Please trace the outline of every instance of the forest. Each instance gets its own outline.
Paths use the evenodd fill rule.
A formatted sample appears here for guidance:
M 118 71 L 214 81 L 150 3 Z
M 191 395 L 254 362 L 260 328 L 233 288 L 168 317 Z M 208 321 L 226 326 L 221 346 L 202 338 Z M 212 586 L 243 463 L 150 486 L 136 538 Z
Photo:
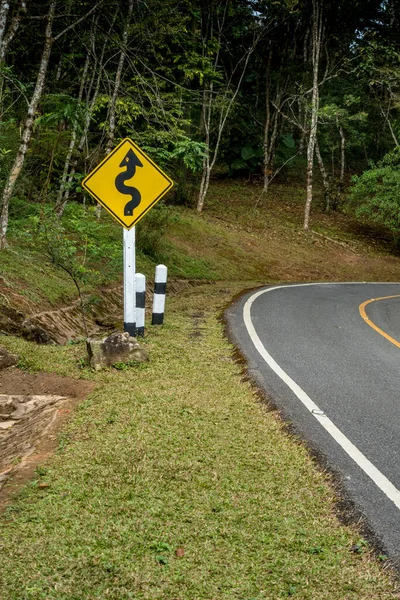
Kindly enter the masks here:
M 274 179 L 293 169 L 304 174 L 304 230 L 309 229 L 316 177 L 323 188 L 325 212 L 350 210 L 387 228 L 396 243 L 400 232 L 399 196 L 400 188 L 400 4 L 395 0 L 137 0 L 100 0 L 94 3 L 86 0 L 0 0 L 0 249 L 7 247 L 10 226 L 23 217 L 24 229 L 40 236 L 41 220 L 61 221 L 67 206 L 88 207 L 94 203 L 82 190 L 81 181 L 124 137 L 129 137 L 174 179 L 175 187 L 167 202 L 189 206 L 200 214 L 206 207 L 211 177 L 242 178 L 263 183 L 259 201 L 265 201 Z

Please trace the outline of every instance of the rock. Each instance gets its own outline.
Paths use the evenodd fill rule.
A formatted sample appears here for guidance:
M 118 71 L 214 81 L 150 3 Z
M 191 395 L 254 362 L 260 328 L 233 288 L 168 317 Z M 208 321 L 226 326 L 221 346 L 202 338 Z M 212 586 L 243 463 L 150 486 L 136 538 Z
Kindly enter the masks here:
M 21 326 L 24 319 L 24 315 L 19 311 L 7 306 L 0 305 L 0 330 L 4 333 L 9 333 L 15 335 L 21 335 Z
M 0 430 L 5 430 L 9 429 L 15 425 L 15 421 L 3 421 L 1 422 L 0 423 Z
M 0 395 L 0 420 L 8 419 L 12 413 L 16 410 L 18 404 L 12 396 L 6 395 Z
M 18 356 L 15 355 L 9 352 L 5 349 L 1 347 L 0 348 L 0 370 L 17 364 L 19 359 Z
M 149 361 L 149 357 L 147 351 L 142 348 L 134 337 L 132 337 L 126 332 L 122 333 L 116 332 L 105 338 L 99 339 L 87 338 L 87 348 L 90 364 L 95 370 L 100 370 L 102 367 L 111 366 L 117 363 L 138 362 L 145 362 Z
M 33 323 L 28 320 L 25 320 L 22 325 L 22 334 L 24 338 L 30 341 L 40 344 L 55 344 L 55 342 L 52 338 L 50 334 L 42 327 Z
M 9 476 L 9 474 L 7 473 L 1 473 L 0 476 L 0 490 L 1 490 Z
M 44 395 L 12 395 L 0 394 L 0 422 L 6 420 L 20 420 L 41 409 L 51 407 L 66 398 L 64 396 L 52 395 L 48 394 Z

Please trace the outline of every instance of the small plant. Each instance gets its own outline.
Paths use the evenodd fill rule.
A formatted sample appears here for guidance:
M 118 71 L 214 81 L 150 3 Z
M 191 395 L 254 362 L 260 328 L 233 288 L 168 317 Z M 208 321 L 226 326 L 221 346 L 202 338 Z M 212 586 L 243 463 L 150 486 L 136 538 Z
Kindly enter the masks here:
M 132 364 L 130 364 L 126 362 L 115 362 L 113 366 L 114 368 L 121 371 L 125 371 L 129 369 L 131 365 Z
M 325 551 L 324 550 L 321 546 L 315 546 L 317 547 L 310 548 L 308 551 L 309 554 L 321 554 Z
M 106 420 L 107 425 L 108 424 L 112 424 L 116 422 L 118 416 L 118 412 L 114 409 L 112 409 L 109 414 Z
M 367 541 L 363 539 L 360 539 L 351 547 L 351 551 L 356 554 L 363 554 L 367 548 L 369 546 L 368 545 Z
M 163 542 L 159 542 L 152 545 L 151 549 L 155 550 L 157 554 L 155 558 L 157 562 L 161 565 L 167 566 L 169 563 L 169 557 L 165 554 L 167 553 L 171 553 L 173 550 L 172 546 L 167 543 Z
M 36 475 L 37 475 L 40 477 L 42 477 L 46 475 L 47 473 L 47 468 L 46 468 L 42 466 L 38 465 L 35 470 Z

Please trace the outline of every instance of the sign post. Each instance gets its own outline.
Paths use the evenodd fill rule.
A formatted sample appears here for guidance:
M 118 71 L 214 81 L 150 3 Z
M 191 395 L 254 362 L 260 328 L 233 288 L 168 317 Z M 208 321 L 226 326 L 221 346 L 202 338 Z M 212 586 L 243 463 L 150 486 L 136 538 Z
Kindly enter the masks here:
M 123 228 L 123 257 L 124 279 L 124 331 L 129 333 L 132 337 L 136 337 L 136 306 L 135 297 L 136 297 L 135 282 L 135 226 L 129 230 Z
M 113 150 L 106 157 L 82 182 L 82 187 L 95 198 L 124 228 L 123 246 L 124 266 L 124 330 L 134 337 L 136 333 L 135 263 L 135 224 L 173 187 L 173 181 L 130 139 L 126 138 Z

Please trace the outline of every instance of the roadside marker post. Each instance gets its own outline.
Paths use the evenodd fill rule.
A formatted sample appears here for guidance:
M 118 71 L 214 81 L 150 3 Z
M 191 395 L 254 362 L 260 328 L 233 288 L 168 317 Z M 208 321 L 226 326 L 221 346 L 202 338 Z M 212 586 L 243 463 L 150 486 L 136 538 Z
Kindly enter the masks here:
M 145 312 L 146 290 L 146 279 L 144 275 L 140 273 L 135 274 L 136 296 L 136 328 L 137 336 L 143 337 L 145 330 Z
M 124 270 L 124 330 L 132 336 L 137 335 L 137 328 L 135 272 L 135 224 L 173 187 L 173 181 L 130 139 L 126 138 L 104 158 L 102 162 L 83 180 L 82 187 L 94 198 L 124 227 L 123 244 Z M 141 329 L 144 334 L 144 321 Z
M 161 325 L 163 324 L 165 308 L 166 288 L 167 278 L 167 267 L 164 265 L 156 265 L 155 276 L 154 293 L 153 302 L 152 325 Z

